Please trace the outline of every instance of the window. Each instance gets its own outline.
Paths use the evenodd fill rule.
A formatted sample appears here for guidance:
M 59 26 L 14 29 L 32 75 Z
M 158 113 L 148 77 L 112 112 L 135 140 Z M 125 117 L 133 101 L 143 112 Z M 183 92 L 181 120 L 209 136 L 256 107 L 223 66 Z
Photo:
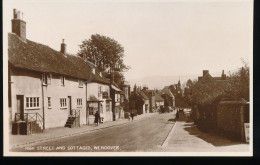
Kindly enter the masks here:
M 51 97 L 48 97 L 48 108 L 51 108 Z
M 78 80 L 79 86 L 81 89 L 83 86 L 84 82 L 82 80 Z
M 77 101 L 77 107 L 82 107 L 82 98 L 78 98 Z
M 89 107 L 89 115 L 94 115 L 94 107 Z
M 116 100 L 117 102 L 120 101 L 120 95 L 118 94 L 116 94 Z
M 60 77 L 61 81 L 61 85 L 64 86 L 65 84 L 65 76 L 62 76 Z
M 66 98 L 61 98 L 60 101 L 60 107 L 63 108 L 67 108 L 67 102 Z
M 102 95 L 102 86 L 98 86 L 98 97 L 101 97 Z
M 42 76 L 42 81 L 43 85 L 50 85 L 51 84 L 51 80 L 52 76 L 51 74 L 43 73 Z
M 26 108 L 32 108 L 30 109 L 39 108 L 39 97 L 26 97 Z
M 47 82 L 49 86 L 51 84 L 52 74 L 48 74 L 47 77 Z

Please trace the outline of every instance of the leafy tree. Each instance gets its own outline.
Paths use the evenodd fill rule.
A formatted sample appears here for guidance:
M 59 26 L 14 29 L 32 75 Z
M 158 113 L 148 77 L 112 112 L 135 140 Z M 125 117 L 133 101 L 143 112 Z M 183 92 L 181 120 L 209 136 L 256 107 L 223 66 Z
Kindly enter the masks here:
M 111 38 L 98 34 L 93 34 L 95 35 L 91 35 L 91 38 L 87 40 L 82 41 L 82 45 L 79 45 L 80 49 L 78 53 L 79 56 L 83 58 L 96 64 L 97 68 L 102 72 L 106 70 L 110 69 L 113 71 L 124 71 L 129 69 L 130 67 L 125 65 L 123 61 L 124 53 L 124 48 L 115 40 Z
M 230 96 L 228 97 L 238 98 L 242 98 L 249 101 L 249 93 L 250 89 L 249 78 L 250 80 L 249 73 L 249 68 L 246 62 L 243 67 L 239 69 L 235 72 L 230 74 L 230 76 L 226 79 L 228 79 L 228 83 L 226 87 L 225 86 L 226 95 Z
M 207 104 L 211 104 L 216 101 L 223 97 L 232 98 L 242 98 L 246 100 L 249 100 L 249 68 L 247 64 L 245 63 L 243 67 L 239 69 L 235 72 L 230 74 L 225 81 L 217 81 L 209 75 L 208 75 L 199 81 L 193 86 L 192 91 L 191 102 L 195 104 L 199 104 L 202 105 Z

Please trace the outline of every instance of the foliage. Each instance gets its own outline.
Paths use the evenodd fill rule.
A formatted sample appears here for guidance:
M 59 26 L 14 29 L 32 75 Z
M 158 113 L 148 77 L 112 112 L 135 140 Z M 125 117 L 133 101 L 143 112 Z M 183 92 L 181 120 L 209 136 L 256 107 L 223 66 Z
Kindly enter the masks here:
M 171 106 L 171 100 L 167 94 L 164 94 L 160 96 L 164 99 L 164 106 L 166 107 Z
M 214 80 L 210 75 L 206 75 L 206 76 L 195 84 L 192 90 L 192 103 L 203 105 L 204 104 L 210 104 L 214 102 L 220 96 L 224 96 L 225 92 L 225 86 L 226 82 L 223 81 L 219 82 Z
M 196 83 L 196 81 L 193 81 L 189 79 L 186 83 L 186 87 L 184 89 L 184 99 L 187 105 L 191 106 L 192 104 L 192 90 L 194 86 Z
M 214 102 L 218 101 L 219 99 L 224 97 L 236 99 L 237 98 L 242 98 L 249 101 L 249 68 L 247 64 L 245 63 L 244 67 L 240 68 L 236 72 L 232 73 L 228 76 L 226 80 L 217 81 L 209 75 L 204 76 L 201 80 L 194 84 L 192 88 L 192 94 L 193 95 L 189 96 L 189 91 L 187 88 L 185 93 L 186 99 L 186 101 L 190 103 L 191 104 L 201 104 L 199 105 L 211 104 Z M 189 80 L 189 85 L 193 85 L 192 84 Z
M 123 71 L 129 69 L 129 67 L 125 65 L 123 61 L 124 53 L 124 48 L 115 40 L 111 38 L 98 34 L 93 34 L 95 35 L 91 35 L 91 38 L 87 40 L 83 40 L 81 45 L 79 45 L 80 49 L 78 53 L 78 55 L 85 59 L 94 63 L 95 63 L 98 69 L 103 72 L 104 71 L 111 68 L 112 72 L 113 71 L 117 69 L 117 71 Z
M 250 88 L 249 79 L 250 79 L 249 74 L 249 68 L 247 64 L 245 63 L 244 67 L 243 67 L 239 69 L 235 72 L 231 74 L 230 75 L 228 78 L 229 83 L 227 85 L 225 89 L 226 90 L 226 94 L 230 97 L 237 98 L 242 98 L 249 101 L 249 92 Z
M 142 107 L 144 103 L 143 99 L 141 97 L 137 92 L 134 92 L 130 95 L 129 100 L 130 104 L 130 108 L 131 110 L 134 109 L 138 110 L 142 109 Z

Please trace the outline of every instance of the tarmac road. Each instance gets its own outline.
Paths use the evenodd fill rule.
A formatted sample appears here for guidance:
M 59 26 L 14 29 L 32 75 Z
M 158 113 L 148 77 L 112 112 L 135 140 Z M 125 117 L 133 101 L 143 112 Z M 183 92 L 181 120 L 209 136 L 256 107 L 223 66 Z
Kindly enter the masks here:
M 46 142 L 36 144 L 20 148 L 16 148 L 11 151 L 17 152 L 80 152 L 131 152 L 136 151 L 141 152 L 150 151 L 156 151 L 164 142 L 175 123 L 173 119 L 174 117 L 173 113 L 167 113 L 165 114 L 159 114 L 152 117 L 135 122 L 120 126 L 103 129 L 98 131 L 79 135 Z

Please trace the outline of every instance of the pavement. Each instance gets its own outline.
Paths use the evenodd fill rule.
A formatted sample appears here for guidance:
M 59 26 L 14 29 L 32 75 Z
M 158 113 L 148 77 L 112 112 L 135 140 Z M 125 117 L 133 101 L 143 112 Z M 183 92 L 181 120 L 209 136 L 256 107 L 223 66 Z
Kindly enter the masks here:
M 64 127 L 45 129 L 43 133 L 39 133 L 28 135 L 15 135 L 9 134 L 9 149 L 20 147 L 37 143 L 46 142 L 52 140 L 79 135 L 87 133 L 93 132 L 107 128 L 119 126 L 124 125 L 135 122 L 145 119 L 150 118 L 153 116 L 158 115 L 158 113 L 147 113 L 149 114 L 144 114 L 136 116 L 135 116 L 133 121 L 128 119 L 120 119 L 116 121 L 109 121 L 102 123 L 98 126 L 94 125 L 83 125 L 79 127 L 72 128 Z
M 186 121 L 185 117 L 184 117 L 180 115 L 179 119 L 175 124 L 166 141 L 163 145 L 163 146 L 158 149 L 159 151 L 170 152 L 249 152 L 249 145 L 250 144 L 239 141 L 233 141 L 228 139 L 228 138 L 217 135 L 213 133 L 205 133 L 200 131 L 197 127 L 192 121 Z

